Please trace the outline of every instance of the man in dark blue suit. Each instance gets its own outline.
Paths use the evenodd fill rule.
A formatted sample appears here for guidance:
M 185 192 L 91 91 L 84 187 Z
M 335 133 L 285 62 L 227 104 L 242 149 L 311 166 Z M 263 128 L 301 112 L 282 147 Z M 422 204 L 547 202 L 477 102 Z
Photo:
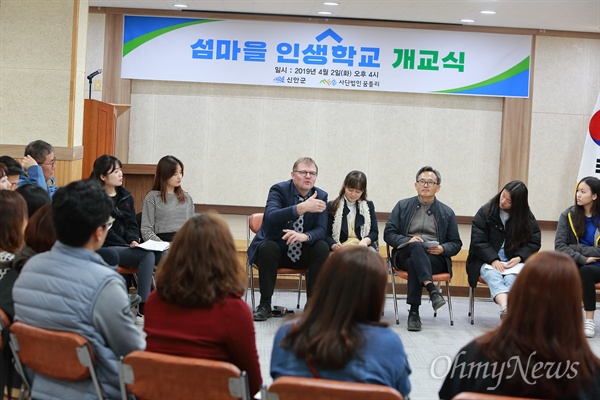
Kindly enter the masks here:
M 259 305 L 254 313 L 254 321 L 263 321 L 272 316 L 271 301 L 275 286 L 278 268 L 307 269 L 307 296 L 310 298 L 319 270 L 329 254 L 329 248 L 325 240 L 327 221 L 326 209 L 327 193 L 314 186 L 318 173 L 318 167 L 312 158 L 305 157 L 297 160 L 294 164 L 290 180 L 273 185 L 270 189 L 266 205 L 262 224 L 247 251 L 249 262 L 257 264 L 259 271 L 259 280 L 261 297 Z

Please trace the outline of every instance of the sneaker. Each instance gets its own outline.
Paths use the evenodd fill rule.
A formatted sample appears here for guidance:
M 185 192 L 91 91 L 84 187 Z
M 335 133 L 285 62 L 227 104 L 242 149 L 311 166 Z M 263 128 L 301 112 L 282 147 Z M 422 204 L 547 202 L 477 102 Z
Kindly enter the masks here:
M 141 326 L 145 325 L 144 324 L 144 315 L 138 312 L 135 318 L 135 324 Z
M 130 306 L 132 308 L 139 306 L 139 305 L 141 302 L 141 298 L 138 294 L 134 293 L 133 294 L 129 294 Z
M 503 320 L 507 313 L 507 308 L 503 308 L 499 313 L 500 320 Z
M 415 312 L 409 312 L 408 321 L 407 327 L 408 331 L 421 331 L 421 327 L 422 325 L 419 314 Z
M 594 320 L 586 319 L 584 323 L 584 333 L 587 338 L 593 338 L 595 335 L 595 325 Z
M 446 302 L 445 300 L 439 292 L 438 290 L 433 290 L 430 294 L 430 298 L 432 305 L 434 311 L 436 311 L 447 303 Z
M 259 304 L 259 305 L 253 315 L 254 322 L 255 321 L 265 321 L 272 316 L 271 304 Z

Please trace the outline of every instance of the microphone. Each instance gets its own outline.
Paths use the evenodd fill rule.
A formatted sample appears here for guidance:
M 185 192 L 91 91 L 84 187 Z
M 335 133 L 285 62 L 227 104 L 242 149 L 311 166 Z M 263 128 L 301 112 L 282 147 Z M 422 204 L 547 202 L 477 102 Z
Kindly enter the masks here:
M 96 76 L 102 73 L 102 69 L 98 69 L 87 76 L 87 79 L 90 80 Z

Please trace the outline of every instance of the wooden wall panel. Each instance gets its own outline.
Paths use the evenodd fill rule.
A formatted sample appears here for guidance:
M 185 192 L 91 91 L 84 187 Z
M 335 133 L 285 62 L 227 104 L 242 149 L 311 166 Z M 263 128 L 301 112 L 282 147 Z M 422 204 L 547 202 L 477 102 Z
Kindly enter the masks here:
M 71 182 L 82 179 L 82 161 L 80 158 L 79 160 L 67 161 L 56 160 L 55 176 L 57 186 L 63 186 Z
M 120 14 L 115 14 L 109 13 L 106 17 L 105 42 L 104 60 L 103 64 L 104 84 L 104 89 L 102 93 L 102 101 L 113 104 L 125 104 L 129 105 L 131 102 L 131 80 L 127 79 L 121 79 L 122 43 L 124 15 Z M 130 112 L 126 110 L 117 120 L 115 151 L 114 155 L 124 163 L 128 162 Z
M 529 90 L 530 95 L 529 98 L 504 98 L 504 103 L 502 119 L 502 134 L 500 158 L 500 167 L 498 180 L 498 189 L 500 190 L 507 183 L 513 180 L 518 179 L 527 184 L 529 173 L 529 165 L 531 134 L 532 106 L 534 66 L 535 62 L 535 35 L 532 41 Z

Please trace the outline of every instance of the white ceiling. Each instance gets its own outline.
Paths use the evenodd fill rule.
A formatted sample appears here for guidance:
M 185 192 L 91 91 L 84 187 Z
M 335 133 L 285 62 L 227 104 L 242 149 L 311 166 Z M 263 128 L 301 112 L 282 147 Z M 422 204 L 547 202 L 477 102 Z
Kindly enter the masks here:
M 105 7 L 175 10 L 174 4 L 182 3 L 189 5 L 188 10 L 240 13 L 268 14 L 333 18 L 346 18 L 471 25 L 491 27 L 502 27 L 589 32 L 600 33 L 600 0 L 465 0 L 461 1 L 445 0 L 329 0 L 339 2 L 339 6 L 323 6 L 324 0 L 223 0 L 215 1 L 195 0 L 89 0 L 90 6 Z M 325 17 L 317 14 L 318 11 L 331 11 L 333 15 Z M 497 11 L 495 15 L 486 15 L 479 13 L 485 10 Z M 461 23 L 460 19 L 474 19 L 475 23 Z

